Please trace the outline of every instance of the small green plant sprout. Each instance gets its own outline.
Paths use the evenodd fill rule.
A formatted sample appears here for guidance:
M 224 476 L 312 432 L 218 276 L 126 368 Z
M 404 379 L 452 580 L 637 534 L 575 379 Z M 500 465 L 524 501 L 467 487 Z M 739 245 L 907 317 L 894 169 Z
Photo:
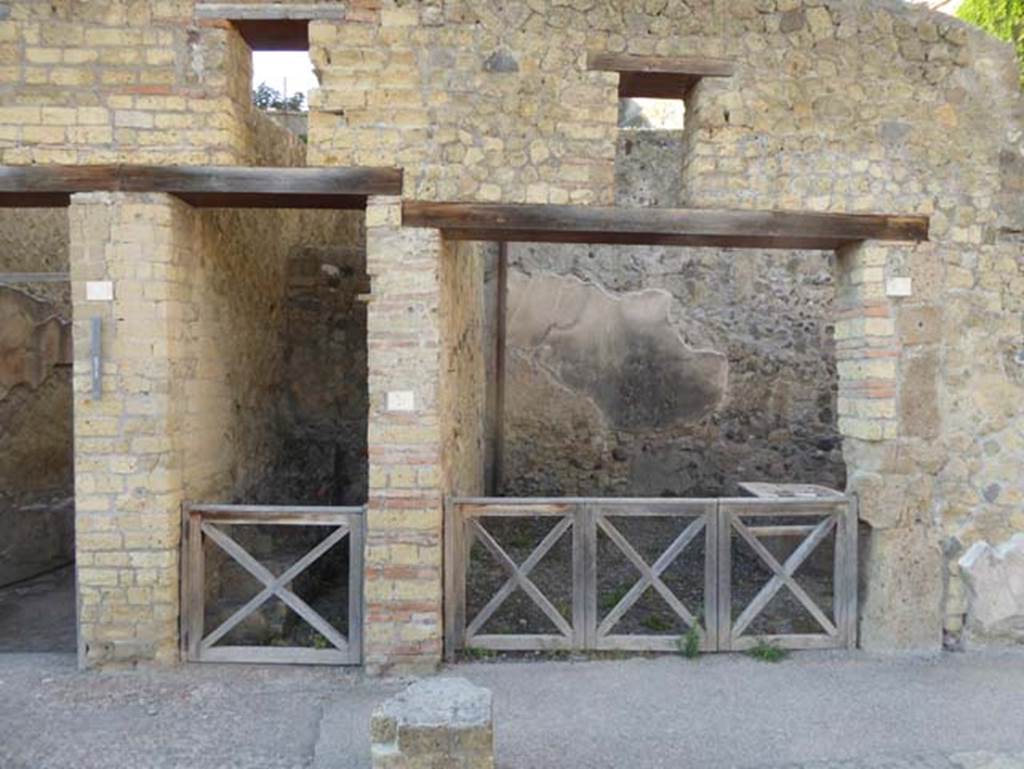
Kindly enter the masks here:
M 789 656 L 789 651 L 781 648 L 761 638 L 755 646 L 748 651 L 749 656 L 760 661 L 774 663 L 781 662 Z
M 600 600 L 601 609 L 607 612 L 614 608 L 625 596 L 629 591 L 629 586 L 623 584 L 615 587 L 609 592 L 602 594 Z
M 486 660 L 496 658 L 496 652 L 492 650 L 476 647 L 467 647 L 463 649 L 462 655 L 468 660 Z
M 701 639 L 698 625 L 695 622 L 688 630 L 686 634 L 680 637 L 678 643 L 680 652 L 682 656 L 688 659 L 695 659 L 700 655 L 701 647 Z

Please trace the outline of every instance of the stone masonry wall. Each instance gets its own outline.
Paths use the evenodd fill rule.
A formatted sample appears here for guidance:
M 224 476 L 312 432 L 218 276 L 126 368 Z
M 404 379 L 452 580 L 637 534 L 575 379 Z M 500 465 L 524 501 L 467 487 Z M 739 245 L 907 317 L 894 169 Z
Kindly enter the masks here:
M 862 642 L 876 648 L 936 646 L 944 625 L 947 643 L 957 643 L 968 606 L 955 561 L 971 543 L 983 539 L 998 545 L 1021 526 L 1020 412 L 1008 406 L 1024 396 L 1016 354 L 1022 339 L 1021 308 L 1014 294 L 1024 279 L 1020 245 L 1001 232 L 1002 212 L 1020 209 L 1020 196 L 1001 174 L 1009 158 L 1018 158 L 1021 104 L 1014 59 L 1005 47 L 955 21 L 918 9 L 809 2 L 774 11 L 735 4 L 729 23 L 742 66 L 735 82 L 701 83 L 688 106 L 688 125 L 693 134 L 684 166 L 684 186 L 694 204 L 858 211 L 916 211 L 932 216 L 931 242 L 915 248 L 866 249 L 840 261 L 842 288 L 836 332 L 840 382 L 839 415 L 851 490 L 859 494 L 862 518 L 872 525 L 866 562 Z M 914 292 L 907 298 L 887 298 L 887 279 L 911 277 Z
M 77 163 L 232 164 L 241 163 L 290 164 L 279 156 L 267 156 L 266 145 L 254 140 L 254 123 L 261 121 L 250 102 L 251 55 L 242 38 L 226 23 L 195 21 L 192 0 L 142 0 L 138 2 L 79 2 L 75 0 L 23 0 L 0 4 L 0 162 L 7 164 L 42 163 Z M 302 153 L 297 143 L 288 151 Z
M 952 19 L 891 0 L 854 4 L 832 0 L 736 0 L 678 4 L 512 2 L 499 5 L 470 0 L 408 5 L 387 2 L 359 4 L 344 23 L 316 22 L 312 29 L 313 56 L 324 78 L 310 118 L 310 157 L 314 163 L 393 162 L 406 167 L 407 195 L 422 198 L 595 203 L 611 203 L 617 102 L 614 76 L 584 70 L 588 50 L 639 54 L 731 56 L 738 64 L 734 78 L 703 81 L 688 100 L 680 187 L 688 205 L 928 214 L 932 218 L 931 242 L 915 248 L 878 246 L 840 258 L 838 329 L 839 424 L 851 490 L 859 494 L 863 519 L 871 524 L 862 639 L 873 648 L 936 647 L 943 622 L 953 638 L 968 611 L 954 561 L 968 544 L 984 537 L 996 545 L 1020 529 L 1020 414 L 1007 405 L 1021 402 L 1021 250 L 1011 222 L 1021 207 L 1021 104 L 1012 50 Z M 894 276 L 913 279 L 911 297 L 887 297 L 887 281 Z
M 184 446 L 187 406 L 181 371 L 189 366 L 184 320 L 192 309 L 186 299 L 188 275 L 180 266 L 194 259 L 195 223 L 191 208 L 167 195 L 76 194 L 70 210 L 72 295 L 74 300 L 76 543 L 80 665 L 134 661 L 171 662 L 177 660 L 178 562 L 182 503 L 185 497 Z M 103 396 L 94 400 L 90 382 L 90 329 L 92 317 L 103 319 Z M 85 301 L 85 281 L 108 280 L 114 282 L 115 300 L 109 304 Z
M 441 367 L 442 322 L 439 315 L 442 242 L 437 231 L 402 228 L 399 198 L 371 197 L 367 211 L 367 266 L 372 289 L 367 318 L 369 409 L 368 451 L 369 463 L 365 596 L 364 663 L 372 670 L 435 664 L 440 659 L 442 631 L 442 482 Z M 389 392 L 412 393 L 412 411 L 389 410 Z
M 373 290 L 368 308 L 369 409 L 369 484 L 366 565 L 365 663 L 372 671 L 431 668 L 440 661 L 442 643 L 443 573 L 443 502 L 445 495 L 481 493 L 484 475 L 483 416 L 486 382 L 482 343 L 484 247 L 444 243 L 436 230 L 402 228 L 400 202 L 396 197 L 370 198 L 367 214 L 367 266 Z M 393 395 L 412 395 L 410 409 L 389 402 Z

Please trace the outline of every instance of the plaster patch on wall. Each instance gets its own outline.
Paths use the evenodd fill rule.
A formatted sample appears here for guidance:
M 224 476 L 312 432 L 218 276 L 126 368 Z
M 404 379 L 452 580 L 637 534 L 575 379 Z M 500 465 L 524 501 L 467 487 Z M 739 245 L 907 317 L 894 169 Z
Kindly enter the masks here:
M 572 277 L 546 274 L 529 276 L 513 271 L 510 275 L 509 348 L 528 351 L 531 358 L 560 383 L 593 400 L 610 424 L 619 429 L 665 428 L 677 424 L 696 421 L 715 410 L 723 401 L 727 387 L 728 363 L 722 352 L 690 348 L 672 325 L 670 313 L 673 298 L 666 290 L 650 289 L 615 295 L 599 286 Z
M 69 323 L 56 314 L 52 305 L 35 299 L 16 290 L 0 286 L 0 400 L 5 397 L 17 385 L 26 384 L 33 389 L 37 388 L 48 376 L 56 364 L 70 363 L 71 357 Z

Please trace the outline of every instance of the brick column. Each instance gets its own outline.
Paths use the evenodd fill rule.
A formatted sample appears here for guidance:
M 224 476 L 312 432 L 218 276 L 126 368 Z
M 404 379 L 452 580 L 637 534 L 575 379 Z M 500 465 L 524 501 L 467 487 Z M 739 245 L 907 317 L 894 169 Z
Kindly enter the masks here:
M 76 540 L 80 665 L 89 667 L 109 663 L 146 661 L 171 662 L 177 660 L 178 554 L 182 492 L 182 458 L 177 443 L 184 412 L 183 398 L 174 386 L 184 306 L 174 299 L 186 276 L 176 274 L 175 262 L 191 245 L 191 209 L 166 194 L 75 194 L 70 210 L 70 259 L 74 323 L 74 397 Z M 96 398 L 92 391 L 90 341 L 93 317 L 102 320 L 102 393 Z M 108 281 L 113 287 L 113 301 L 89 301 L 86 294 L 87 281 Z
M 937 393 L 934 369 L 929 380 L 922 376 L 917 354 L 910 350 L 899 320 L 910 312 L 901 306 L 906 300 L 887 297 L 887 278 L 899 275 L 908 246 L 867 242 L 840 252 L 835 339 L 839 381 L 839 425 L 848 472 L 848 491 L 858 496 L 860 519 L 870 525 L 864 566 L 860 637 L 862 646 L 873 650 L 936 650 L 941 644 L 942 559 L 931 509 L 933 479 L 928 473 L 930 452 L 932 465 L 939 461 L 937 449 L 930 445 L 938 435 Z
M 437 230 L 402 228 L 400 198 L 370 198 L 367 210 L 367 269 L 371 278 L 372 299 L 368 307 L 369 479 L 366 563 L 364 656 L 367 668 L 376 672 L 432 667 L 440 661 L 442 645 L 442 482 L 439 395 L 441 385 L 440 264 L 443 240 Z M 388 407 L 389 392 L 395 401 Z

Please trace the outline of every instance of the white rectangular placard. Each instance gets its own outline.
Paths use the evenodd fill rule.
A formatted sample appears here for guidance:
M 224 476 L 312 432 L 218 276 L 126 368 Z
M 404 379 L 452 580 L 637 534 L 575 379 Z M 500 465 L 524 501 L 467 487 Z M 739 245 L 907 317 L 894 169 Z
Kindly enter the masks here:
M 887 296 L 894 297 L 908 297 L 912 295 L 912 279 L 909 277 L 896 277 L 888 280 L 886 290 Z
M 108 302 L 113 300 L 113 283 L 110 281 L 86 281 L 86 300 L 91 301 Z

